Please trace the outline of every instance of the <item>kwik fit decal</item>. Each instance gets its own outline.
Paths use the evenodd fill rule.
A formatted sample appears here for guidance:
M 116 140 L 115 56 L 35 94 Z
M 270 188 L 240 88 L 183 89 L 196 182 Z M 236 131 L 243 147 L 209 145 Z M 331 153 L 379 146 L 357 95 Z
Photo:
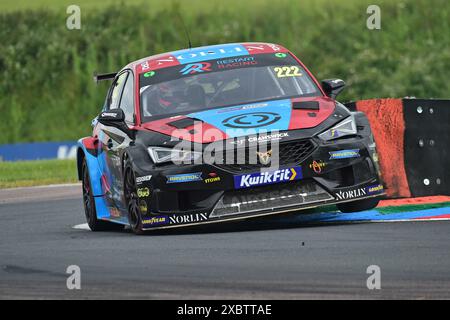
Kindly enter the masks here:
M 300 167 L 292 167 L 294 168 L 283 169 L 272 171 L 255 173 L 236 176 L 234 178 L 235 189 L 247 188 L 255 186 L 266 185 L 298 180 L 303 179 L 302 168 Z

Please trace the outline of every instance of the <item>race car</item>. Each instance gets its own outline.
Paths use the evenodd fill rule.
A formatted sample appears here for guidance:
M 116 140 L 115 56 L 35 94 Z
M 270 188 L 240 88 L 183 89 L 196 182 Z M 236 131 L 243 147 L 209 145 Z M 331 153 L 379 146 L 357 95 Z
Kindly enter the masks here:
M 234 43 L 186 49 L 152 56 L 130 63 L 119 72 L 93 76 L 96 81 L 113 80 L 102 109 L 92 122 L 93 130 L 92 136 L 79 139 L 77 153 L 78 175 L 82 183 L 85 214 L 91 231 L 120 229 L 128 225 L 136 235 L 149 230 L 222 222 L 278 214 L 334 204 L 344 213 L 375 208 L 384 192 L 381 180 L 375 142 L 366 116 L 360 112 L 352 112 L 335 100 L 346 84 L 341 79 L 328 79 L 319 83 L 298 58 L 281 45 L 266 43 Z

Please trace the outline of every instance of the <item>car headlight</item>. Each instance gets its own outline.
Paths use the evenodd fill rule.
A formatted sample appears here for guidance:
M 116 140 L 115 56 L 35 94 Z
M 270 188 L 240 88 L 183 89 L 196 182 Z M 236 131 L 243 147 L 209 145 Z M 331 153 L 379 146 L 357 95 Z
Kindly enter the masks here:
M 155 147 L 149 147 L 148 150 L 149 154 L 153 161 L 153 162 L 158 164 L 172 161 L 177 164 L 197 162 L 196 161 L 202 158 L 202 153 L 200 152 L 191 151 L 173 148 L 173 149 L 169 148 Z
M 319 135 L 318 134 L 319 138 L 325 141 L 328 141 L 346 136 L 353 135 L 357 134 L 357 129 L 355 119 L 353 115 L 351 115 L 351 116 L 342 121 L 332 128 L 331 128 L 324 132 Z

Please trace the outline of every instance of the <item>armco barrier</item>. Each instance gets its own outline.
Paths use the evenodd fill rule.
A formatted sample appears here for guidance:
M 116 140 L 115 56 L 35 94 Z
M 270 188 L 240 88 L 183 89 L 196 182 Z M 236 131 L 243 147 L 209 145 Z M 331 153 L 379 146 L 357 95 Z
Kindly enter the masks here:
M 373 131 L 379 154 L 382 175 L 386 186 L 388 196 L 392 198 L 403 197 L 415 197 L 433 195 L 450 195 L 450 100 L 410 99 L 374 99 L 354 102 L 346 104 L 350 109 L 364 112 L 368 117 Z
M 27 160 L 50 159 L 72 159 L 76 158 L 76 142 L 70 141 L 68 142 L 53 142 L 31 143 L 10 144 L 6 145 L 0 145 L 0 161 L 14 161 Z

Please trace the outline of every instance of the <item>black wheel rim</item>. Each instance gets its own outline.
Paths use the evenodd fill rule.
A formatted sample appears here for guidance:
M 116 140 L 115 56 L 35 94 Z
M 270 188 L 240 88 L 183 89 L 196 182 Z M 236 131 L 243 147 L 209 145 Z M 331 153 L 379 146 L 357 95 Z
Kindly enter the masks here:
M 138 228 L 140 221 L 140 214 L 139 210 L 137 190 L 135 182 L 134 174 L 130 168 L 126 169 L 125 182 L 125 195 L 129 217 L 129 221 L 131 226 L 134 230 Z
M 86 166 L 84 166 L 83 169 L 83 181 L 82 185 L 83 193 L 83 199 L 85 211 L 86 218 L 89 222 L 90 221 L 92 216 L 92 205 L 93 207 L 92 198 L 90 184 L 88 171 Z

